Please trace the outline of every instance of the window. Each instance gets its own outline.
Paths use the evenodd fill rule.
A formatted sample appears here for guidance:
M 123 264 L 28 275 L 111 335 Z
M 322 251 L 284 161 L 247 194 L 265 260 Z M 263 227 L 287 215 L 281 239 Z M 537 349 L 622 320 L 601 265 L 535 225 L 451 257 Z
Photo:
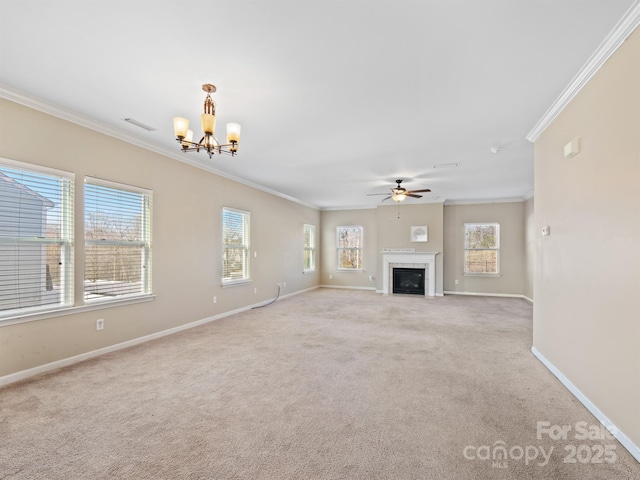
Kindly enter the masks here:
M 48 169 L 30 166 L 2 159 L 0 163 L 0 316 L 5 317 L 32 312 L 40 312 L 73 305 L 73 262 L 72 258 L 73 224 L 73 175 Z
M 316 242 L 315 225 L 304 224 L 304 272 L 311 272 L 316 270 Z
M 248 282 L 250 278 L 249 269 L 249 239 L 250 213 L 243 211 L 224 207 L 222 212 L 223 276 L 222 280 L 223 284 L 228 284 Z
M 362 270 L 363 234 L 363 226 L 337 226 L 337 253 L 338 261 L 337 270 Z
M 126 296 L 151 294 L 151 227 L 152 193 L 146 190 L 93 178 L 85 178 L 85 251 L 84 296 L 86 301 L 101 299 L 112 299 Z
M 500 225 L 497 223 L 465 223 L 465 250 L 464 273 L 472 275 L 495 275 L 499 274 L 500 231 Z

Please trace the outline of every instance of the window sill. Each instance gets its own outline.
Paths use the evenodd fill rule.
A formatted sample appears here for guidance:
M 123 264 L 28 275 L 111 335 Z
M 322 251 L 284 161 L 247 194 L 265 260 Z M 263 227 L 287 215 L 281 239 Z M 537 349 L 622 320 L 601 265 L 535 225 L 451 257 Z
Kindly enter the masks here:
M 83 306 L 85 308 L 93 309 L 106 308 L 115 304 L 120 305 L 125 305 L 131 303 L 139 303 L 145 301 L 152 300 L 156 296 L 151 294 L 142 294 L 138 295 L 123 296 L 115 298 L 97 298 L 86 300 Z
M 251 279 L 242 279 L 244 280 L 224 281 L 221 283 L 222 288 L 239 286 L 244 285 L 250 284 L 251 283 Z
M 313 269 L 315 270 L 303 270 L 303 275 L 313 274 L 317 273 L 317 270 Z
M 502 273 L 465 273 L 462 275 L 470 277 L 491 277 L 495 278 L 502 277 Z
M 362 273 L 366 271 L 363 269 L 342 269 L 338 268 L 336 271 L 341 273 L 345 272 Z
M 31 313 L 18 314 L 4 318 L 0 318 L 0 328 L 6 326 L 58 317 L 68 315 L 81 313 L 96 310 L 126 305 L 146 302 L 155 300 L 156 296 L 152 294 L 147 294 L 124 298 L 103 300 L 94 300 L 80 306 L 69 306 L 51 310 Z

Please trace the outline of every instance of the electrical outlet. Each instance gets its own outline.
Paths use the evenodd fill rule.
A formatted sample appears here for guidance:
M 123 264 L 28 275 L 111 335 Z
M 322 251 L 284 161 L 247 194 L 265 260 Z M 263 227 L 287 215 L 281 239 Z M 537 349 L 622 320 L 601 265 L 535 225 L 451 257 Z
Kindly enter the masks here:
M 254 288 L 254 294 L 257 294 L 257 288 Z
M 459 280 L 457 279 L 454 280 L 455 285 L 458 285 L 459 284 Z
M 99 331 L 104 329 L 104 319 L 97 319 L 96 322 L 96 330 Z
M 216 304 L 217 302 L 217 296 L 213 296 L 213 304 Z
M 277 286 L 280 287 L 282 286 L 281 283 L 277 283 Z
M 333 276 L 332 274 L 329 274 L 329 278 L 330 280 L 334 277 Z
M 286 282 L 287 281 L 283 282 L 283 287 L 286 287 Z

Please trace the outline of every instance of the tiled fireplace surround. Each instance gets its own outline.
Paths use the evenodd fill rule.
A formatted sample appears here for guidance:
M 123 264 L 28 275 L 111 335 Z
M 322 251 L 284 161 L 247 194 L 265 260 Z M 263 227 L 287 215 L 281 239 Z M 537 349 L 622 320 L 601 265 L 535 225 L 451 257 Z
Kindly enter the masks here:
M 435 257 L 438 252 L 420 252 L 398 251 L 382 251 L 383 262 L 382 269 L 383 277 L 382 294 L 389 294 L 393 292 L 393 281 L 392 268 L 425 268 L 425 296 L 435 297 Z

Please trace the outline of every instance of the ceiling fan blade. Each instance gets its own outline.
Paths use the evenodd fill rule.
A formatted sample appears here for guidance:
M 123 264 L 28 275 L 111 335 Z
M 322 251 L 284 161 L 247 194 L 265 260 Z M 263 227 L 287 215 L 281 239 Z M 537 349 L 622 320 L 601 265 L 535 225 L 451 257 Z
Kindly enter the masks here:
M 422 195 L 417 195 L 413 193 L 405 193 L 405 195 L 410 197 L 417 198 L 422 198 Z
M 391 198 L 393 197 L 391 196 L 387 196 L 387 197 L 381 200 L 381 202 L 382 202 Z
M 417 190 L 411 190 L 406 193 L 418 193 L 427 192 L 431 192 L 431 190 L 429 189 L 421 189 Z
M 386 195 L 390 195 L 387 193 L 375 193 L 373 194 L 367 194 L 367 196 L 371 196 Z

